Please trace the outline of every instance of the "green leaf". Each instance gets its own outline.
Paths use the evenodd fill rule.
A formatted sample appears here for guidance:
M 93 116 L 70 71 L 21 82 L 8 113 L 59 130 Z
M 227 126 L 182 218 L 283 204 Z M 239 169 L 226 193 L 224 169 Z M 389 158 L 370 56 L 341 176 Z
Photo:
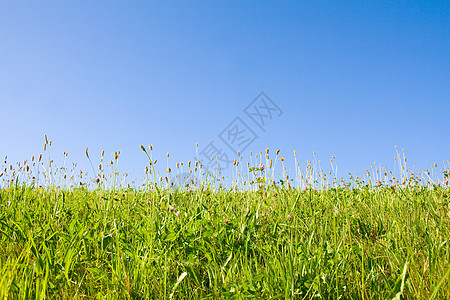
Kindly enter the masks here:
M 408 262 L 406 262 L 401 276 L 397 281 L 393 291 L 392 291 L 391 295 L 391 299 L 394 300 L 400 300 L 403 293 L 404 287 L 405 282 L 408 278 L 407 270 Z
M 177 236 L 175 233 L 170 233 L 166 236 L 165 241 L 167 241 L 171 242 L 176 240 Z
M 440 279 L 438 283 L 434 289 L 432 294 L 430 298 L 430 300 L 435 299 L 436 296 L 441 286 L 449 275 L 450 273 L 450 264 L 447 265 L 447 270 L 444 276 Z

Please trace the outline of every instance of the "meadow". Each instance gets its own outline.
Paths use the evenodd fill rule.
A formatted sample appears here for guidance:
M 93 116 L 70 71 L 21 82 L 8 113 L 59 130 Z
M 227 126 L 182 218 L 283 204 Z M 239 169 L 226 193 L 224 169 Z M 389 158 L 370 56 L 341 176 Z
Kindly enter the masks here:
M 3 184 L 0 190 L 0 298 L 5 299 L 344 299 L 450 299 L 450 196 L 448 167 L 442 169 L 442 175 L 432 177 L 429 171 L 410 173 L 399 156 L 399 177 L 382 169 L 369 172 L 363 177 L 351 176 L 348 182 L 335 177 L 331 171 L 326 175 L 310 162 L 303 172 L 297 168 L 293 180 L 287 174 L 283 157 L 269 158 L 269 152 L 256 154 L 254 164 L 235 161 L 236 175 L 231 185 L 222 185 L 219 178 L 200 178 L 175 187 L 170 184 L 170 176 L 178 171 L 168 169 L 165 175 L 158 176 L 150 151 L 142 147 L 149 160 L 146 182 L 138 188 L 119 183 L 117 168 L 118 152 L 111 162 L 99 166 L 96 177 L 66 175 L 66 168 L 52 169 L 52 162 L 43 163 L 42 156 L 15 167 L 5 165 L 2 171 Z M 201 173 L 200 163 L 185 164 L 193 175 Z M 278 178 L 273 171 L 277 162 L 281 172 Z

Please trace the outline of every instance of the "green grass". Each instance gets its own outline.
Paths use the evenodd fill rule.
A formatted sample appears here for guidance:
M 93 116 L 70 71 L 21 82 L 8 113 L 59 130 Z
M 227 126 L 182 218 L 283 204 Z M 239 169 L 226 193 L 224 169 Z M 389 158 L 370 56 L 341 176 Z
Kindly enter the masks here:
M 264 192 L 221 189 L 212 192 L 198 191 L 139 191 L 134 189 L 108 190 L 41 188 L 17 184 L 0 189 L 0 293 L 2 298 L 13 299 L 178 299 L 229 298 L 294 299 L 391 299 L 397 295 L 409 299 L 448 299 L 450 295 L 450 244 L 450 191 L 446 188 L 371 188 L 363 186 L 356 188 L 332 188 L 322 191 L 290 189 L 271 186 Z
M 119 152 L 115 153 L 110 163 L 103 163 L 103 151 L 98 171 L 92 166 L 96 179 L 66 168 L 56 168 L 50 158 L 44 164 L 42 156 L 14 167 L 5 165 L 1 170 L 0 205 L 0 299 L 332 299 L 450 299 L 450 207 L 449 168 L 443 168 L 443 179 L 439 179 L 434 170 L 413 174 L 406 166 L 406 158 L 398 156 L 399 179 L 385 169 L 374 169 L 362 178 L 350 175 L 350 183 L 337 178 L 335 161 L 331 160 L 331 170 L 327 175 L 314 159 L 302 172 L 296 161 L 295 178 L 290 178 L 284 164 L 284 157 L 269 158 L 268 152 L 255 154 L 255 161 L 243 168 L 242 157 L 234 163 L 232 184 L 225 188 L 212 176 L 202 177 L 200 163 L 186 164 L 195 177 L 190 186 L 170 187 L 170 177 L 183 171 L 180 163 L 171 171 L 167 161 L 167 174 L 160 176 L 150 154 L 141 146 L 150 161 L 142 187 L 131 188 L 121 182 L 117 169 Z M 281 171 L 281 175 L 276 175 L 277 164 Z M 46 141 L 44 150 L 50 146 L 51 142 Z

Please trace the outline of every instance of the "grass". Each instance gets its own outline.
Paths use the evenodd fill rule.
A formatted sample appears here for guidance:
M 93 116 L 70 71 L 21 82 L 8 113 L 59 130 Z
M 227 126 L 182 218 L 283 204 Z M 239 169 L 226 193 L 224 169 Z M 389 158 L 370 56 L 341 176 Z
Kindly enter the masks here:
M 158 187 L 156 177 L 143 189 L 121 187 L 103 188 L 101 184 L 66 187 L 43 186 L 10 178 L 0 191 L 0 298 L 9 299 L 245 299 L 450 299 L 450 189 L 444 185 L 419 184 L 413 174 L 408 180 L 374 185 L 358 179 L 355 184 L 333 183 L 325 188 L 309 186 L 295 188 L 287 185 L 287 180 L 274 184 L 264 175 L 270 173 L 268 167 L 263 173 L 257 166 L 250 174 L 246 190 L 208 185 L 179 189 L 164 188 L 164 179 Z

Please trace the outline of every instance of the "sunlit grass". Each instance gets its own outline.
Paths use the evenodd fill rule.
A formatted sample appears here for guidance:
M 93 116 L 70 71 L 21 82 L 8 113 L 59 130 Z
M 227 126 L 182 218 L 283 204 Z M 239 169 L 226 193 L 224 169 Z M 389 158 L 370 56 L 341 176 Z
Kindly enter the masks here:
M 309 182 L 312 172 L 298 170 L 294 182 L 284 176 L 276 180 L 270 173 L 275 161 L 282 165 L 281 158 L 253 161 L 253 169 L 237 168 L 235 184 L 229 187 L 208 183 L 171 188 L 169 179 L 158 179 L 149 153 L 148 179 L 141 189 L 118 185 L 114 161 L 110 164 L 114 174 L 108 178 L 102 173 L 97 174 L 101 179 L 80 186 L 74 183 L 65 187 L 45 184 L 49 178 L 42 178 L 42 186 L 30 175 L 28 180 L 16 180 L 19 171 L 12 177 L 13 169 L 2 172 L 6 179 L 0 193 L 0 297 L 8 299 L 199 299 L 209 298 L 308 299 L 314 298 L 339 299 L 445 299 L 450 298 L 450 191 L 446 172 L 438 183 L 406 172 L 397 179 L 375 172 L 366 179 L 356 178 L 348 184 L 336 178 L 321 186 L 324 174 L 315 176 L 316 184 Z M 201 167 L 193 162 L 190 166 L 194 174 Z M 71 182 L 80 182 L 80 177 L 73 177 Z M 113 184 L 104 187 L 106 179 Z M 23 164 L 21 172 L 29 172 Z M 53 181 L 62 179 L 53 176 Z

